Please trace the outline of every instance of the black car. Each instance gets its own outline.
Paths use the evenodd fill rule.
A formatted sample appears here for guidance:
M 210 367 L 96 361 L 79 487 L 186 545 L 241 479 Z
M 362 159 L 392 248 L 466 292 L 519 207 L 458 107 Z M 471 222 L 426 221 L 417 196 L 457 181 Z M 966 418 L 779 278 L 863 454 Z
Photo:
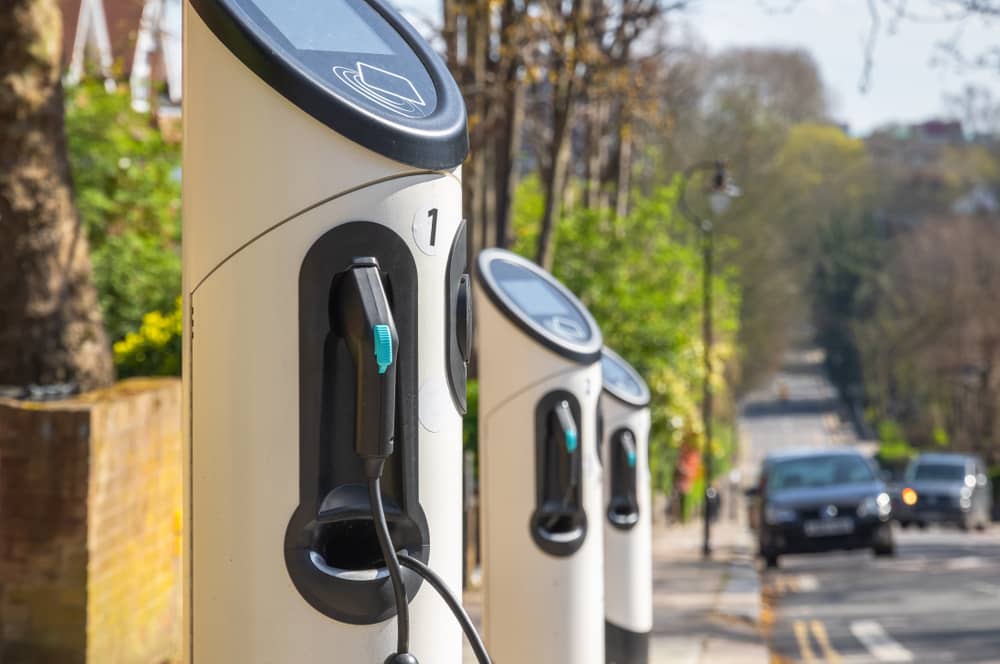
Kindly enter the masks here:
M 798 553 L 812 553 L 869 548 L 878 556 L 894 555 L 894 544 L 891 526 L 892 502 L 884 484 L 871 461 L 853 449 L 845 448 L 778 453 L 765 458 L 758 488 L 753 493 L 757 494 L 755 521 L 758 525 L 759 551 L 769 567 L 777 567 L 780 555 Z
M 914 523 L 922 527 L 930 523 L 942 523 L 955 525 L 965 530 L 976 528 L 982 530 L 989 524 L 992 514 L 992 488 L 983 461 L 977 457 L 969 455 L 944 453 L 927 453 L 919 455 L 908 465 L 900 491 L 895 495 L 894 516 L 904 528 Z

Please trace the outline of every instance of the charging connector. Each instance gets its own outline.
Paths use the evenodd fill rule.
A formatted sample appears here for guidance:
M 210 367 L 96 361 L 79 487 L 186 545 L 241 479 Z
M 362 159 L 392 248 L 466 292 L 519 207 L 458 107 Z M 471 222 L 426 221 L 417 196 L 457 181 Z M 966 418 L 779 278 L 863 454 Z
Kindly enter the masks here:
M 355 435 L 355 451 L 363 461 L 375 531 L 381 552 L 392 583 L 397 615 L 397 650 L 385 660 L 384 664 L 418 664 L 416 657 L 409 652 L 409 611 L 401 563 L 391 539 L 381 493 L 381 479 L 386 459 L 394 452 L 397 332 L 377 261 L 373 258 L 361 258 L 356 260 L 338 287 L 345 289 L 337 300 L 340 304 L 337 318 L 341 332 L 354 358 L 357 372 L 357 405 Z M 404 553 L 402 557 L 403 564 L 424 578 L 443 598 L 457 619 L 470 642 L 480 664 L 492 664 L 483 644 L 460 603 L 443 582 L 428 566 Z

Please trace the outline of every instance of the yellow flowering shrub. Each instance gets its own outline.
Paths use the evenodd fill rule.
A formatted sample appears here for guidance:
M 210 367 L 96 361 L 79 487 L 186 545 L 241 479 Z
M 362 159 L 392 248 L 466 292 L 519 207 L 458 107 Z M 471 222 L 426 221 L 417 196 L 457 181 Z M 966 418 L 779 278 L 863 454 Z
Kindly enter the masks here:
M 173 311 L 168 313 L 154 311 L 144 314 L 139 330 L 127 334 L 125 338 L 115 343 L 113 347 L 115 362 L 119 377 L 124 378 L 136 376 L 162 376 L 181 375 L 182 299 L 178 297 Z

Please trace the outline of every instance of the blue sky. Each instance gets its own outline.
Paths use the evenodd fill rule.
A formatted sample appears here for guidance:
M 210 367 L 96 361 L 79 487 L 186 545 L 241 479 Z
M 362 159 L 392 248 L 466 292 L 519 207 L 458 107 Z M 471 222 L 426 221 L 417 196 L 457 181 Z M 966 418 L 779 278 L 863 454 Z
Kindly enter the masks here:
M 972 83 L 988 88 L 1000 103 L 1000 72 L 957 71 L 952 67 L 932 65 L 938 43 L 948 40 L 960 30 L 962 48 L 970 53 L 979 53 L 1000 42 L 1000 21 L 986 22 L 980 19 L 970 19 L 959 25 L 943 22 L 902 22 L 895 26 L 885 17 L 879 38 L 869 92 L 863 94 L 858 88 L 864 65 L 864 44 L 870 25 L 867 0 L 697 0 L 681 21 L 698 39 L 714 51 L 737 46 L 770 46 L 803 48 L 811 53 L 818 63 L 834 103 L 835 117 L 849 126 L 853 133 L 865 133 L 878 126 L 892 122 L 912 122 L 946 115 L 945 95 L 959 92 L 967 84 Z M 395 0 L 398 6 L 418 23 L 440 20 L 440 0 Z M 936 0 L 909 0 L 912 10 L 929 14 Z M 776 12 L 772 9 L 791 6 L 795 8 L 787 12 Z

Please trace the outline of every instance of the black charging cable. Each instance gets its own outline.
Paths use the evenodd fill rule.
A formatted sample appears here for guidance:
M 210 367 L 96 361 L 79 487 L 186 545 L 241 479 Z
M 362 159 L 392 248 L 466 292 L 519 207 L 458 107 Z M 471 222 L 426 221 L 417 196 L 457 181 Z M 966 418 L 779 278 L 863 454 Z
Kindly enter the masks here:
M 357 379 L 355 450 L 362 462 L 367 483 L 374 527 L 379 545 L 393 588 L 397 620 L 397 650 L 385 660 L 384 664 L 418 664 L 416 657 L 409 652 L 409 605 L 399 558 L 392 542 L 381 492 L 381 480 L 386 459 L 394 452 L 397 373 L 394 350 L 398 347 L 398 336 L 377 259 L 370 257 L 355 258 L 350 269 L 342 278 L 337 290 L 337 310 L 334 319 L 356 363 Z M 422 563 L 403 554 L 404 564 L 421 576 L 443 597 L 465 632 L 481 664 L 492 664 L 468 616 L 440 578 Z
M 467 613 L 442 579 L 424 563 L 404 553 L 397 554 L 390 538 L 381 491 L 381 464 L 369 464 L 369 469 L 373 471 L 375 465 L 379 466 L 378 476 L 368 480 L 369 495 L 377 538 L 393 586 L 397 616 L 397 651 L 386 659 L 385 664 L 418 664 L 416 657 L 409 652 L 409 621 L 408 602 L 401 567 L 407 567 L 423 578 L 443 599 L 460 625 L 479 664 L 492 664 L 492 660 Z
M 492 664 L 492 660 L 485 647 L 471 620 L 461 604 L 448 588 L 444 581 L 437 574 L 421 561 L 404 553 L 399 555 L 400 563 L 418 574 L 430 585 L 435 589 L 447 605 L 460 625 L 468 641 L 479 664 Z
M 409 651 L 409 623 L 408 600 L 402 575 L 402 569 L 390 536 L 381 493 L 380 472 L 379 476 L 368 480 L 369 497 L 373 511 L 373 519 L 377 538 L 392 583 L 395 599 L 397 619 L 397 643 L 396 652 L 387 659 L 385 664 L 418 664 L 417 659 Z

